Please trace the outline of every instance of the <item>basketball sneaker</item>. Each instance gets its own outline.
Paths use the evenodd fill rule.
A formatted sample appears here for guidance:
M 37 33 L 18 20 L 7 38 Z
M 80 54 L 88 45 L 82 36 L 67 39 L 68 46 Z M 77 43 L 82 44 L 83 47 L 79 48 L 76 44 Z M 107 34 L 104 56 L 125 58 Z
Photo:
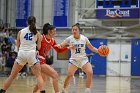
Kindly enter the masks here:
M 6 91 L 2 89 L 1 88 L 0 93 L 5 93 Z

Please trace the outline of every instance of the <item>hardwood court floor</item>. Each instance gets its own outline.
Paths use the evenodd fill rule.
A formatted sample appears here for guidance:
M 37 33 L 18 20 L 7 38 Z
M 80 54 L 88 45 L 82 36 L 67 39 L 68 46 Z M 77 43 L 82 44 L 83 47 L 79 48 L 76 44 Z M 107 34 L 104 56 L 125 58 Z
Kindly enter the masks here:
M 90 93 L 140 93 L 140 78 L 136 78 L 120 77 L 104 77 L 94 76 L 92 83 L 92 88 L 91 86 L 92 92 Z M 31 76 L 26 77 L 28 78 L 24 78 L 18 77 L 20 78 L 16 79 L 15 80 L 7 91 L 7 93 L 32 93 L 33 88 L 36 83 L 36 81 L 35 77 Z M 67 93 L 84 93 L 85 87 L 85 78 L 83 78 L 76 76 L 75 79 L 75 83 L 74 80 L 72 80 L 68 89 L 67 88 Z M 50 80 L 48 79 L 46 87 L 46 93 L 54 93 L 52 85 L 50 82 Z M 59 81 L 59 85 L 61 91 L 63 84 L 63 83 L 65 76 L 60 76 Z M 4 81 L 7 77 L 0 77 L 0 86 L 1 88 Z

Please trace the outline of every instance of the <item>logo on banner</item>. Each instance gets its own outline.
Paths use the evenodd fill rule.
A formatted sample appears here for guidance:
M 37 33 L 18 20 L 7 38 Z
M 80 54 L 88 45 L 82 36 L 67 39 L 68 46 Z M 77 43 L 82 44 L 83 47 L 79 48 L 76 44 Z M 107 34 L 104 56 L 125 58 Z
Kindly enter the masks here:
M 115 10 L 107 9 L 106 11 L 106 15 L 104 15 L 112 18 L 115 18 L 120 17 L 118 18 L 125 17 L 130 17 L 130 10 L 126 10 L 116 9 Z

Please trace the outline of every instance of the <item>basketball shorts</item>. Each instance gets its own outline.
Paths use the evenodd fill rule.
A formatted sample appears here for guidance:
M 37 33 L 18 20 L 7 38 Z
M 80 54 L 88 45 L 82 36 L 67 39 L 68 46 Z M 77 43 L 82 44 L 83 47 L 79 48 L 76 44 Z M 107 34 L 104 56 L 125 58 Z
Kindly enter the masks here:
M 74 65 L 78 67 L 78 68 L 82 68 L 83 66 L 89 62 L 87 57 L 82 57 L 84 58 L 70 58 L 69 63 Z
M 30 67 L 36 64 L 37 63 L 39 63 L 39 61 L 36 56 L 36 51 L 34 50 L 27 51 L 19 50 L 18 55 L 15 62 L 17 62 L 19 65 L 24 66 L 26 64 L 30 65 L 28 66 Z

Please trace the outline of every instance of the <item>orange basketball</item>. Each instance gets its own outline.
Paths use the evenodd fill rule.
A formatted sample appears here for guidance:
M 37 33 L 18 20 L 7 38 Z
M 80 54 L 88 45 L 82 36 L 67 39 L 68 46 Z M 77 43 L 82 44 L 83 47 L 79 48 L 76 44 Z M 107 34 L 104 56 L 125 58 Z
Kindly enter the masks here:
M 109 52 L 109 48 L 105 45 L 101 45 L 98 49 L 99 54 L 102 56 L 108 56 Z

